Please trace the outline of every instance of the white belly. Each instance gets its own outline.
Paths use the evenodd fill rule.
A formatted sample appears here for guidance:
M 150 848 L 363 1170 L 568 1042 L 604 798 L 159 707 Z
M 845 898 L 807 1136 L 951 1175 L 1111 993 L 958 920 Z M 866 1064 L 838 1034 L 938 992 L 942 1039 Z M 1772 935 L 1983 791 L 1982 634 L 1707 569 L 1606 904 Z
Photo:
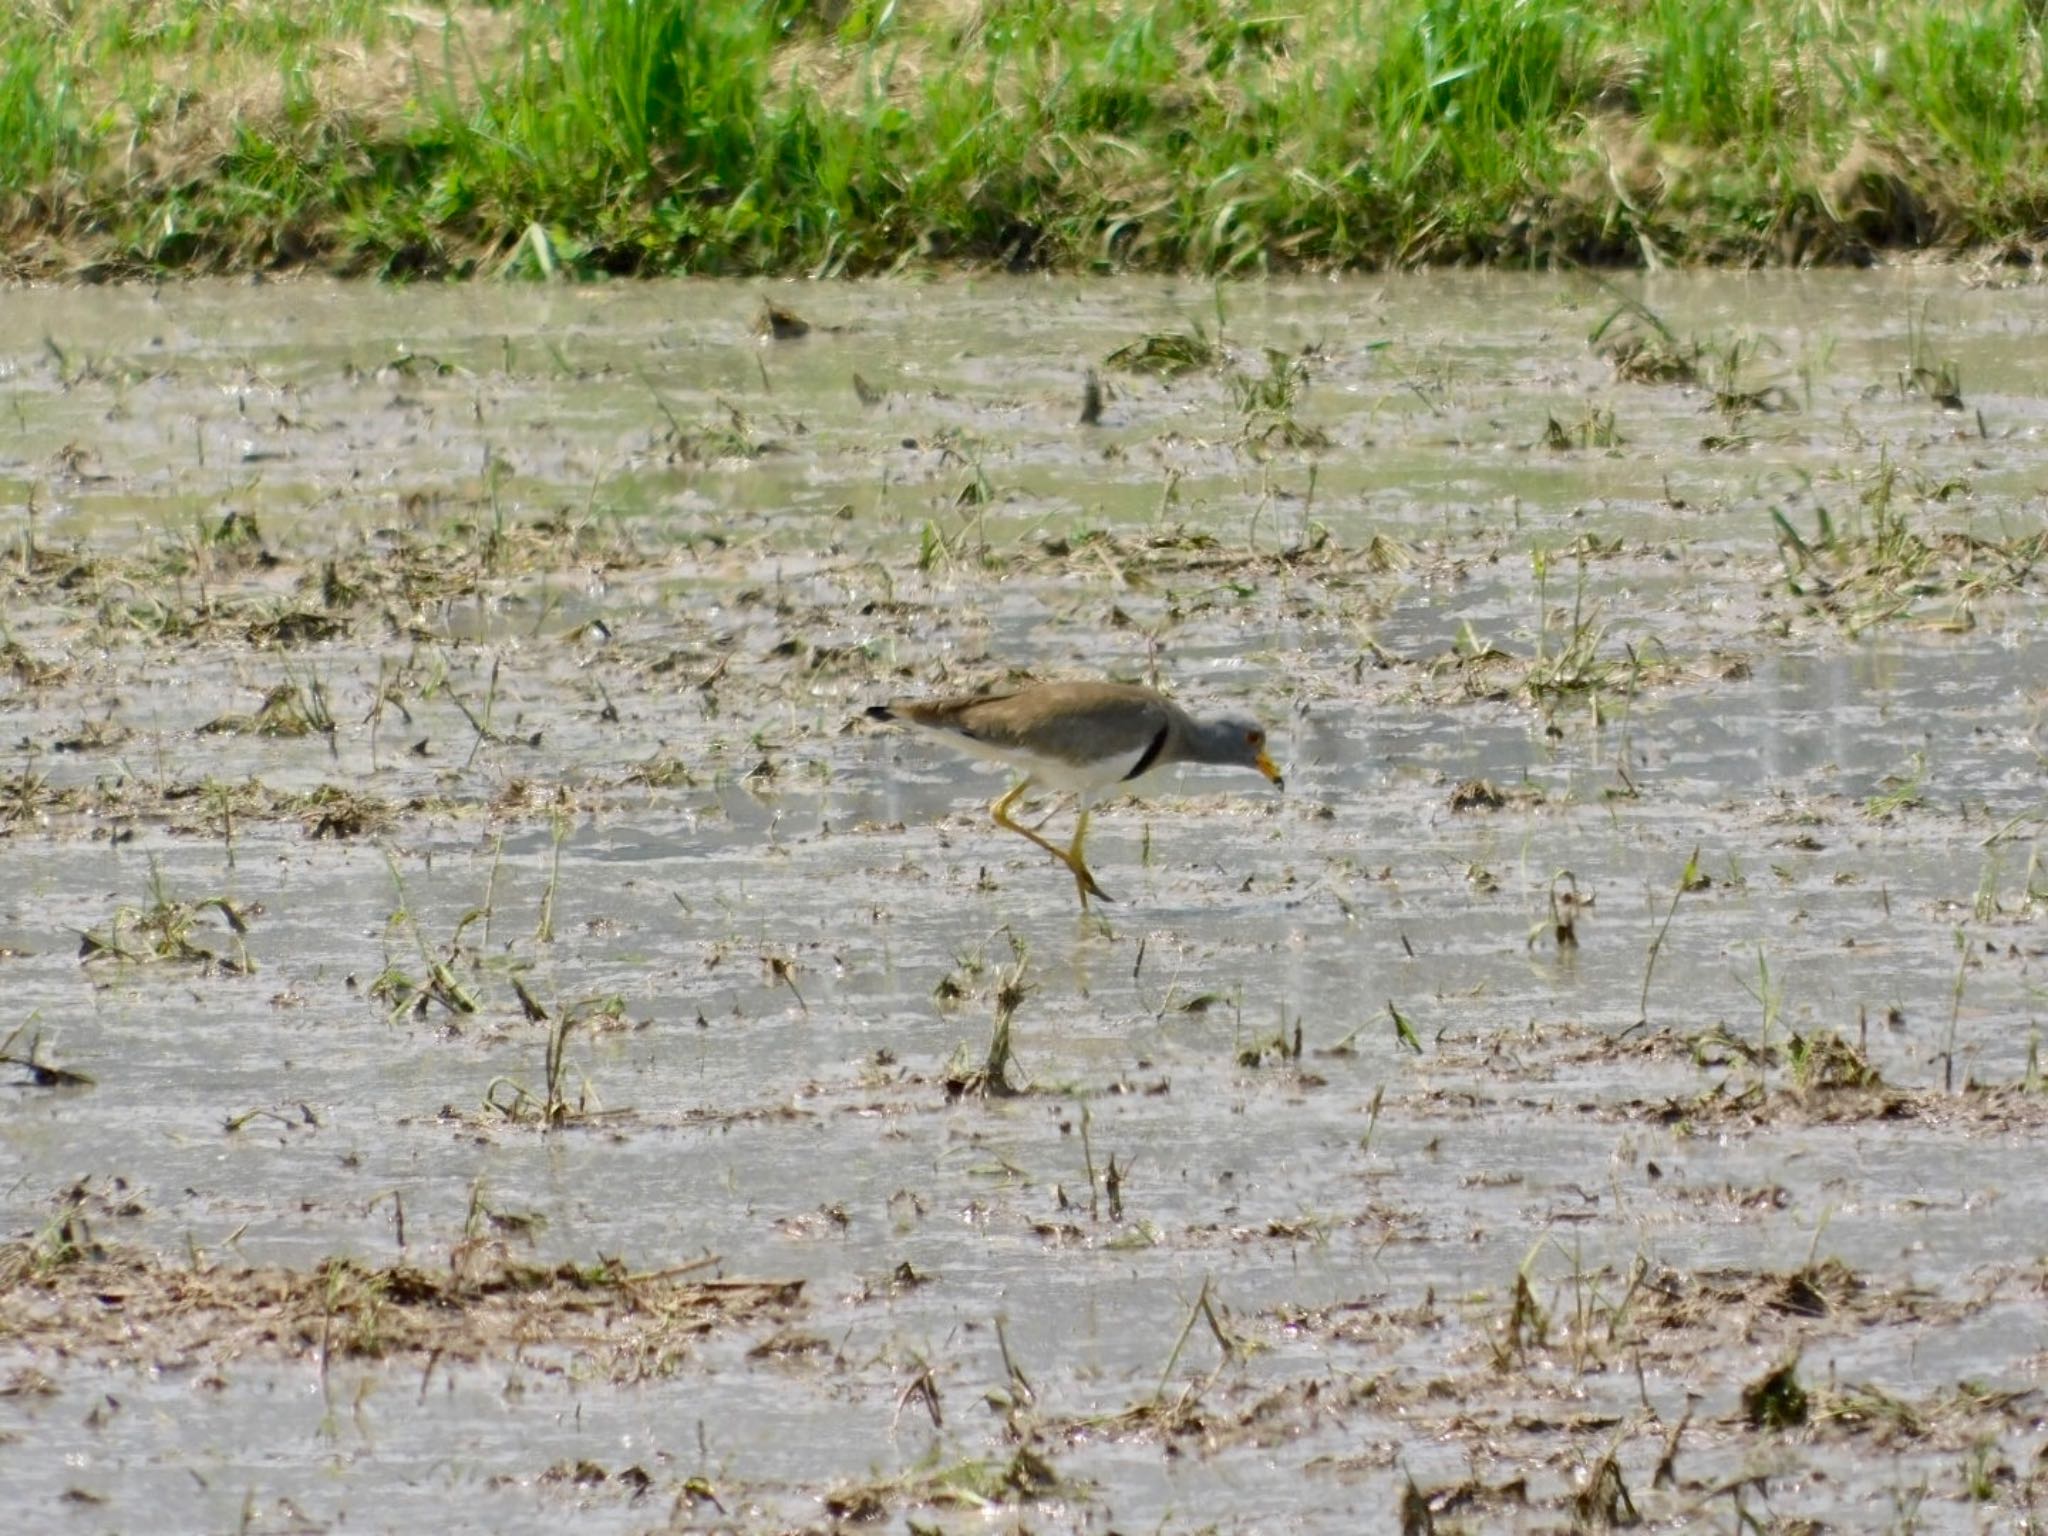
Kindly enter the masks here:
M 1006 765 L 1038 786 L 1057 792 L 1068 792 L 1096 797 L 1120 784 L 1145 755 L 1142 747 L 1085 765 L 996 746 L 953 732 L 943 732 L 944 739 L 955 748 L 984 761 Z

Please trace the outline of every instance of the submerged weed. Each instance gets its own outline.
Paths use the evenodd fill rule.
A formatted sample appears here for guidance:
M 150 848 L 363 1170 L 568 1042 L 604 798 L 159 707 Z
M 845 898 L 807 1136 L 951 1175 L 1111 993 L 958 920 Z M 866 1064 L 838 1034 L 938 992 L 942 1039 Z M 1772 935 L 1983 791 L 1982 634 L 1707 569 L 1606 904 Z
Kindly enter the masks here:
M 1026 981 L 1027 953 L 1021 941 L 1011 934 L 1013 961 L 997 977 L 994 995 L 995 1014 L 990 1040 L 981 1062 L 972 1062 L 963 1046 L 957 1048 L 941 1079 L 949 1101 L 969 1097 L 1011 1097 L 1022 1091 L 1009 1080 L 1012 1057 L 1012 1027 L 1015 1013 L 1029 995 L 1030 987 Z
M 1304 1040 L 1301 1020 L 1297 1017 L 1290 1035 L 1283 1018 L 1281 1026 L 1271 1035 L 1244 1042 L 1237 1047 L 1235 1057 L 1237 1065 L 1248 1070 L 1256 1070 L 1270 1062 L 1277 1064 L 1298 1065 L 1302 1057 Z
M 1864 801 L 1864 813 L 1875 820 L 1887 819 L 1902 811 L 1919 807 L 1924 804 L 1922 790 L 1927 774 L 1926 752 L 1915 750 L 1904 769 L 1885 775 L 1877 790 Z
M 327 783 L 309 792 L 298 801 L 297 814 L 311 839 L 347 839 L 386 832 L 396 824 L 397 814 L 393 806 L 366 793 Z
M 1833 1032 L 1817 1036 L 1806 1036 L 1793 1032 L 1785 1051 L 1796 1086 L 1801 1091 L 1818 1092 L 1877 1089 L 1884 1086 L 1883 1078 L 1860 1051 Z
M 91 1087 L 96 1081 L 89 1075 L 57 1066 L 40 1058 L 41 1032 L 30 1035 L 25 1047 L 17 1048 L 17 1043 L 31 1024 L 25 1023 L 18 1026 L 0 1041 L 0 1064 L 18 1067 L 26 1073 L 26 1082 L 31 1086 L 44 1088 Z
M 93 1235 L 91 1226 L 84 1213 L 84 1198 L 76 1189 L 67 1196 L 57 1214 L 25 1242 L 13 1242 L 0 1247 L 0 1291 L 25 1283 L 45 1282 L 60 1271 L 100 1261 L 106 1252 Z
M 1614 410 L 1588 404 L 1570 425 L 1563 424 L 1553 415 L 1546 418 L 1544 445 L 1552 451 L 1563 452 L 1590 449 L 1611 449 L 1622 445 L 1627 441 L 1617 429 Z
M 667 428 L 656 437 L 652 451 L 669 464 L 709 465 L 746 463 L 783 450 L 782 443 L 760 433 L 749 413 L 728 402 L 720 401 L 721 414 L 698 426 L 686 427 L 669 414 Z
M 1547 598 L 1553 553 L 1539 549 L 1533 555 L 1537 608 L 1534 655 L 1520 658 L 1479 635 L 1468 621 L 1461 626 L 1451 652 L 1432 663 L 1432 673 L 1454 677 L 1464 698 L 1503 701 L 1519 697 L 1551 718 L 1568 703 L 1585 703 L 1595 724 L 1605 723 L 1605 700 L 1632 698 L 1642 687 L 1673 682 L 1685 671 L 1655 643 L 1640 649 L 1632 643 L 1611 646 L 1598 607 L 1588 602 L 1588 562 L 1599 549 L 1583 540 L 1575 548 L 1577 576 L 1571 609 L 1554 611 Z
M 0 665 L 21 689 L 32 691 L 54 686 L 68 680 L 73 672 L 69 666 L 40 659 L 14 639 L 0 631 Z
M 763 299 L 755 324 L 755 331 L 758 336 L 775 341 L 783 341 L 800 339 L 810 334 L 813 326 L 796 312 Z
M 474 970 L 477 955 L 463 943 L 463 935 L 473 922 L 489 922 L 488 898 L 486 907 L 469 911 L 458 921 L 446 945 L 438 952 L 429 944 L 419 922 L 407 903 L 403 878 L 394 855 L 387 849 L 384 853 L 398 903 L 385 922 L 387 945 L 384 968 L 368 987 L 369 998 L 385 1005 L 388 1019 L 394 1023 L 406 1016 L 423 1017 L 430 1004 L 439 1004 L 450 1016 L 470 1016 L 479 1010 L 479 998 L 457 976 L 455 966 L 466 963 Z M 387 941 L 394 932 L 409 935 L 420 966 L 419 973 L 407 971 L 391 953 Z
M 1247 449 L 1262 450 L 1277 446 L 1287 449 L 1321 450 L 1330 447 L 1330 437 L 1322 429 L 1301 420 L 1298 413 L 1310 376 L 1305 358 L 1270 346 L 1266 351 L 1266 373 L 1250 374 L 1234 370 L 1226 377 L 1241 417 L 1239 444 Z
M 1618 379 L 1626 383 L 1691 385 L 1700 381 L 1703 349 L 1697 341 L 1682 343 L 1670 327 L 1645 306 L 1627 298 L 1597 325 L 1588 338 L 1593 351 L 1611 364 Z
M 201 734 L 251 734 L 271 737 L 294 738 L 317 734 L 333 737 L 336 725 L 327 705 L 324 686 L 317 678 L 290 678 L 270 689 L 258 710 L 252 714 L 229 713 L 198 726 Z
M 665 745 L 648 758 L 626 770 L 620 783 L 662 790 L 693 787 L 698 781 L 695 775 L 679 756 Z
M 1909 502 L 1925 506 L 1949 499 L 1955 488 L 1904 475 L 1887 455 L 1861 484 L 1852 516 L 1839 520 L 1824 507 L 1816 508 L 1812 530 L 1800 531 L 1782 509 L 1772 509 L 1787 592 L 1852 636 L 1877 625 L 1901 619 L 1966 630 L 1975 624 L 1970 605 L 1993 595 L 2032 588 L 2048 555 L 2048 529 L 1996 539 L 1959 531 L 1933 531 L 1914 518 Z M 1923 605 L 1930 599 L 1941 599 L 1944 610 L 1931 614 Z
M 1796 1378 L 1799 1356 L 1795 1355 L 1745 1387 L 1740 1395 L 1744 1416 L 1753 1427 L 1774 1430 L 1792 1429 L 1806 1424 L 1809 1414 L 1809 1395 Z
M 143 964 L 166 962 L 197 965 L 208 975 L 216 971 L 237 976 L 254 974 L 256 967 L 243 942 L 250 919 L 262 912 L 260 904 L 233 902 L 223 895 L 184 901 L 169 894 L 159 864 L 151 859 L 150 900 L 145 907 L 119 906 L 105 926 L 81 936 L 79 958 L 85 964 L 112 962 Z M 199 941 L 200 919 L 209 912 L 217 913 L 227 926 L 231 951 L 223 953 Z
M 1596 1464 L 1579 1478 L 1579 1490 L 1573 1495 L 1572 1508 L 1578 1529 L 1629 1529 L 1641 1523 L 1641 1515 L 1624 1478 L 1617 1456 L 1622 1441 L 1618 1437 L 1608 1447 Z
M 1774 383 L 1758 385 L 1750 380 L 1750 365 L 1765 345 L 1755 338 L 1738 334 L 1707 355 L 1704 377 L 1713 398 L 1713 407 L 1723 416 L 1729 431 L 1737 430 L 1743 418 L 1752 413 L 1778 413 L 1798 410 L 1798 401 L 1788 387 Z
M 351 1257 L 327 1257 L 307 1271 L 245 1264 L 170 1263 L 131 1248 L 96 1241 L 73 1202 L 35 1241 L 0 1243 L 0 1304 L 19 1327 L 26 1286 L 35 1288 L 32 1332 L 92 1358 L 111 1359 L 133 1348 L 132 1327 L 147 1327 L 158 1358 L 187 1367 L 246 1353 L 307 1360 L 323 1370 L 331 1358 L 412 1358 L 431 1371 L 437 1361 L 474 1359 L 493 1353 L 524 1360 L 557 1350 L 622 1385 L 666 1372 L 710 1331 L 787 1324 L 802 1303 L 803 1280 L 700 1278 L 707 1258 L 636 1272 L 616 1258 L 542 1265 L 513 1259 L 498 1236 L 472 1235 L 451 1246 L 443 1264 L 376 1266 Z M 126 1316 L 116 1321 L 104 1299 L 121 1295 Z M 593 1330 L 607 1341 L 604 1351 L 589 1351 Z
M 1902 398 L 1923 398 L 1944 411 L 1960 412 L 1966 409 L 1961 390 L 1960 364 L 1953 358 L 1936 354 L 1929 337 L 1928 306 L 1924 302 L 1916 313 L 1908 312 L 1907 357 L 1899 372 L 1898 385 Z
M 1209 339 L 1198 321 L 1183 332 L 1152 333 L 1116 349 L 1104 358 L 1104 366 L 1122 371 L 1172 377 L 1217 367 L 1222 361 L 1222 350 Z
M 889 1478 L 842 1484 L 824 1495 L 823 1507 L 836 1523 L 865 1524 L 880 1521 L 902 1505 L 956 1508 L 986 1513 L 995 1508 L 1056 1498 L 1064 1485 L 1050 1461 L 1028 1446 L 1019 1448 L 1006 1462 L 971 1458 L 912 1470 Z M 911 1520 L 911 1529 L 923 1529 L 919 1522 Z
M 10 777 L 0 780 L 0 831 L 9 830 L 14 824 L 31 822 L 45 809 L 59 804 L 63 797 L 52 788 L 47 774 L 35 768 L 32 763 L 18 770 Z
M 1639 1002 L 1639 1017 L 1634 1028 L 1645 1028 L 1648 1023 L 1648 1002 L 1656 965 L 1681 899 L 1687 894 L 1708 889 L 1712 882 L 1700 866 L 1699 849 L 1696 845 L 1681 871 L 1661 923 L 1647 945 L 1645 969 Z
M 580 1008 L 566 1009 L 551 1021 L 544 1054 L 542 1086 L 538 1093 L 510 1077 L 500 1076 L 490 1081 L 483 1098 L 484 1109 L 508 1122 L 533 1124 L 552 1130 L 592 1114 L 592 1089 L 586 1076 L 568 1063 L 566 1049 L 570 1034 L 588 1018 Z M 575 1078 L 575 1097 L 571 1100 L 569 1077 L 573 1070 Z
M 251 645 L 267 648 L 289 649 L 329 641 L 347 633 L 349 626 L 347 620 L 333 613 L 291 608 L 280 608 L 252 620 L 248 625 L 247 636 Z
M 1548 1342 L 1551 1324 L 1550 1317 L 1535 1296 L 1527 1264 L 1515 1276 L 1508 1312 L 1491 1327 L 1488 1343 L 1496 1368 L 1505 1371 L 1524 1361 L 1532 1349 L 1542 1349 Z

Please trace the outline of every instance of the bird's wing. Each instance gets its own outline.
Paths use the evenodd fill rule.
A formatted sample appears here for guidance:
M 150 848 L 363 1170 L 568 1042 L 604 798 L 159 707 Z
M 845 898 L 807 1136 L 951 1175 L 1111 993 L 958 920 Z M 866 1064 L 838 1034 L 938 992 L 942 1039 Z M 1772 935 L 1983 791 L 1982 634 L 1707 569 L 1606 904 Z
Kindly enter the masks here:
M 1004 695 L 954 702 L 942 726 L 994 746 L 1077 764 L 1155 754 L 1173 720 L 1172 706 L 1152 691 L 1128 685 L 1100 683 L 1047 683 Z

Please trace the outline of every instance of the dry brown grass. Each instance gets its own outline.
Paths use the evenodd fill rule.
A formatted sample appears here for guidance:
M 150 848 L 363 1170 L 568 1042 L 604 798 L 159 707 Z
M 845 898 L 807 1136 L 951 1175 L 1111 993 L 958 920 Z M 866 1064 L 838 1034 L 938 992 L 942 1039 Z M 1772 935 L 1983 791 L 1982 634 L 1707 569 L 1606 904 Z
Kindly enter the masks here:
M 633 1273 L 615 1259 L 585 1267 L 515 1263 L 496 1243 L 458 1245 L 441 1268 L 402 1262 L 381 1266 L 346 1257 L 328 1258 L 308 1272 L 267 1265 L 174 1266 L 139 1250 L 94 1241 L 76 1218 L 58 1228 L 59 1239 L 0 1245 L 0 1334 L 35 1354 L 149 1365 L 158 1369 L 212 1368 L 246 1356 L 303 1359 L 430 1357 L 458 1360 L 553 1351 L 623 1382 L 668 1370 L 698 1340 L 720 1330 L 785 1327 L 801 1308 L 803 1281 L 690 1278 L 712 1260 L 652 1273 Z
M 301 39 L 293 56 L 235 41 L 268 24 L 277 7 L 248 0 L 223 0 L 182 48 L 169 33 L 184 26 L 190 4 L 156 0 L 128 6 L 115 0 L 39 1 L 60 36 L 69 33 L 91 116 L 105 116 L 125 131 L 129 149 L 114 169 L 122 181 L 171 182 L 205 174 L 244 132 L 286 141 L 307 132 L 371 139 L 401 129 L 423 101 L 448 96 L 464 107 L 477 99 L 478 80 L 514 56 L 521 22 L 515 12 L 484 5 L 457 5 L 449 11 L 389 8 L 372 36 L 338 30 Z M 99 51 L 87 41 L 118 23 L 137 43 L 116 56 Z M 293 100 L 318 104 L 312 120 L 293 112 Z

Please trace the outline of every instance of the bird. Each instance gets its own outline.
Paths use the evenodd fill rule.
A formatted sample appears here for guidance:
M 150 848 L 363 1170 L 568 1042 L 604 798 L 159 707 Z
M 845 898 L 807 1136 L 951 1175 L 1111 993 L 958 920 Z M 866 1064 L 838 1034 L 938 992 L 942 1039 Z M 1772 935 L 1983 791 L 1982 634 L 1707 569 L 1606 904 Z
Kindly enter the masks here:
M 1072 874 L 1084 914 L 1090 898 L 1111 902 L 1085 864 L 1084 846 L 1092 808 L 1108 795 L 1158 769 L 1184 763 L 1250 768 L 1284 791 L 1284 777 L 1266 751 L 1267 734 L 1254 718 L 1235 713 L 1199 720 L 1153 688 L 1105 681 L 1038 682 L 1011 691 L 926 700 L 898 699 L 866 709 L 869 719 L 908 724 L 972 755 L 1012 766 L 1023 775 L 989 806 L 996 825 L 1029 839 L 1062 863 Z M 1071 845 L 1064 849 L 1012 818 L 1011 810 L 1035 786 L 1078 795 L 1079 811 Z

